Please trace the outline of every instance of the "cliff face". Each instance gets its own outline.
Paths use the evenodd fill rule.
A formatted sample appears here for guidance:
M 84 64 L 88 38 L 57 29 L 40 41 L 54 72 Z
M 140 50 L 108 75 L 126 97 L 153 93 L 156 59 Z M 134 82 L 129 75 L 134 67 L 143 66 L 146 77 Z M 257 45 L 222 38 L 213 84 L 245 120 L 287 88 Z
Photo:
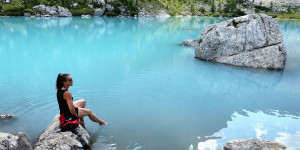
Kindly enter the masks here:
M 272 2 L 274 4 L 272 5 L 281 6 L 287 6 L 296 7 L 300 6 L 300 1 L 298 0 L 247 0 L 247 1 L 256 5 L 259 5 L 260 3 L 264 6 L 270 6 Z

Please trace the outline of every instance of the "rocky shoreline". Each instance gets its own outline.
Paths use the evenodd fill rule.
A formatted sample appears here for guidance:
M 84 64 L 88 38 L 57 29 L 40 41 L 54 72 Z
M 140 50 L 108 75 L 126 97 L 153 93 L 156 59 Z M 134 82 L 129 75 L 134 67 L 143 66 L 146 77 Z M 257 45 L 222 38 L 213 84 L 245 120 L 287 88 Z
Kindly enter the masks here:
M 10 133 L 6 133 L 0 132 L 0 149 L 3 150 L 44 150 L 48 149 L 63 150 L 69 149 L 76 150 L 83 150 L 90 149 L 91 146 L 89 140 L 90 136 L 87 130 L 80 125 L 76 128 L 74 132 L 67 131 L 65 132 L 61 132 L 59 126 L 59 115 L 56 115 L 45 131 L 39 136 L 37 141 L 34 145 L 34 147 L 32 147 L 31 142 L 28 137 L 26 133 L 22 132 L 20 132 L 16 135 Z M 8 116 L 4 118 L 6 119 L 11 119 L 12 114 L 7 114 L 5 115 L 0 115 L 1 116 Z
M 79 16 L 86 17 L 93 16 L 100 17 L 104 16 L 135 17 L 140 17 L 144 18 L 162 16 L 200 16 L 223 17 L 236 17 L 254 13 L 265 13 L 270 15 L 274 18 L 281 18 L 300 19 L 300 3 L 295 0 L 284 1 L 280 0 L 270 0 L 258 1 L 256 0 L 252 1 L 248 0 L 220 1 L 211 0 L 203 1 L 186 1 L 182 4 L 175 0 L 169 0 L 172 2 L 170 3 L 163 0 L 153 1 L 129 0 L 129 3 L 117 0 L 94 0 L 82 2 L 77 0 L 65 2 L 64 0 L 53 1 L 45 1 L 38 3 L 24 1 L 23 3 L 16 3 L 15 0 L 8 0 L 11 2 L 0 2 L 0 16 L 23 16 L 27 17 L 31 16 L 42 17 L 64 17 Z
M 81 150 L 92 149 L 89 140 L 90 136 L 87 130 L 80 125 L 76 128 L 74 132 L 66 131 L 68 132 L 60 132 L 59 123 L 59 115 L 56 115 L 53 120 L 44 132 L 39 136 L 38 141 L 34 145 L 34 147 L 31 146 L 31 142 L 25 132 L 19 132 L 18 135 L 7 133 L 0 132 L 0 149 L 3 150 L 43 150 L 47 149 L 64 150 L 68 149 L 75 150 Z M 241 150 L 239 149 L 248 150 L 254 150 L 252 149 L 261 150 L 284 150 L 287 148 L 283 144 L 266 140 L 252 139 L 238 139 L 240 140 L 235 140 L 227 142 L 222 149 L 225 150 Z M 0 115 L 1 116 L 11 116 L 9 115 Z

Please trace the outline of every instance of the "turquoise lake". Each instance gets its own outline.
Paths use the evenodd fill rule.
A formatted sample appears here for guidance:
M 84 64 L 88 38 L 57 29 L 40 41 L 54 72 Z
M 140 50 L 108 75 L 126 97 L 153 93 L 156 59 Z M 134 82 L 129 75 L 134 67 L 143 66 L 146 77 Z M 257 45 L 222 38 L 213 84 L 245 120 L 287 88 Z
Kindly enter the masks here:
M 287 52 L 286 68 L 282 71 L 245 68 L 213 63 L 194 59 L 194 48 L 177 45 L 186 39 L 198 39 L 202 30 L 207 25 L 227 20 L 228 18 L 182 17 L 140 19 L 136 18 L 94 18 L 84 19 L 75 17 L 71 18 L 5 18 L 1 17 L 0 23 L 0 114 L 13 113 L 17 118 L 0 122 L 0 132 L 16 133 L 21 132 L 26 132 L 34 145 L 38 136 L 45 130 L 59 110 L 56 95 L 55 84 L 58 73 L 70 73 L 74 81 L 73 86 L 69 88 L 75 100 L 84 98 L 87 102 L 87 107 L 102 119 L 108 122 L 108 126 L 100 127 L 86 118 L 86 125 L 92 137 L 93 149 L 124 150 L 185 150 L 220 149 L 228 140 L 254 138 L 276 141 L 281 143 L 292 149 L 300 149 L 300 20 L 277 20 L 284 38 L 284 42 Z

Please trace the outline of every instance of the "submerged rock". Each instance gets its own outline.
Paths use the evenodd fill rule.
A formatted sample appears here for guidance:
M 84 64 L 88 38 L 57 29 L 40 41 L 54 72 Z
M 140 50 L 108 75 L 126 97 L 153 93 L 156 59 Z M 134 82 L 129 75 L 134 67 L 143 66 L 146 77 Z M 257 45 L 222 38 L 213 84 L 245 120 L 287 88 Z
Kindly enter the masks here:
M 0 120 L 10 119 L 16 117 L 12 114 L 0 114 Z
M 200 39 L 199 44 L 195 49 L 195 57 L 204 60 L 206 60 L 233 65 L 247 67 L 263 68 L 272 69 L 284 69 L 286 60 L 286 52 L 285 48 L 283 44 L 283 38 L 276 20 L 272 19 L 271 17 L 264 14 L 252 14 L 244 16 L 235 18 L 216 24 L 210 25 L 202 30 Z
M 199 40 L 201 39 L 192 40 L 194 39 L 187 39 L 183 41 L 180 45 L 188 46 L 197 47 L 199 46 Z
M 25 133 L 21 132 L 18 133 L 18 135 L 12 135 L 14 134 L 0 132 L 0 149 L 3 150 L 32 150 L 31 144 L 29 139 L 27 135 Z
M 286 147 L 282 144 L 275 142 L 265 140 L 251 139 L 243 139 L 241 140 L 237 140 L 229 141 L 223 148 L 223 150 L 286 150 Z
M 56 115 L 53 120 L 52 122 L 44 132 L 39 138 L 37 144 L 36 142 L 34 150 L 41 150 L 50 149 L 63 150 L 67 149 L 78 150 L 85 149 L 89 148 L 89 140 L 88 142 L 89 135 L 88 131 L 85 129 L 80 125 L 76 128 L 74 132 L 67 131 L 65 132 L 61 132 L 59 126 L 59 115 Z
M 90 18 L 92 16 L 88 15 L 83 15 L 85 14 L 81 15 L 81 18 Z

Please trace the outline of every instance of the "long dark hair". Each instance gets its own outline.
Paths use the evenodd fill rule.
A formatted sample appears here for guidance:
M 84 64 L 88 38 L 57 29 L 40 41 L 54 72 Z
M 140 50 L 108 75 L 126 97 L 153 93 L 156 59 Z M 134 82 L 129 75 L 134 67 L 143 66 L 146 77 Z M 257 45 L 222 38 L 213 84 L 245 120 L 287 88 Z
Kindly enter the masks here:
M 58 77 L 57 78 L 56 85 L 56 89 L 60 89 L 64 86 L 63 81 L 66 81 L 68 76 L 69 76 L 69 74 L 65 74 L 59 73 Z

